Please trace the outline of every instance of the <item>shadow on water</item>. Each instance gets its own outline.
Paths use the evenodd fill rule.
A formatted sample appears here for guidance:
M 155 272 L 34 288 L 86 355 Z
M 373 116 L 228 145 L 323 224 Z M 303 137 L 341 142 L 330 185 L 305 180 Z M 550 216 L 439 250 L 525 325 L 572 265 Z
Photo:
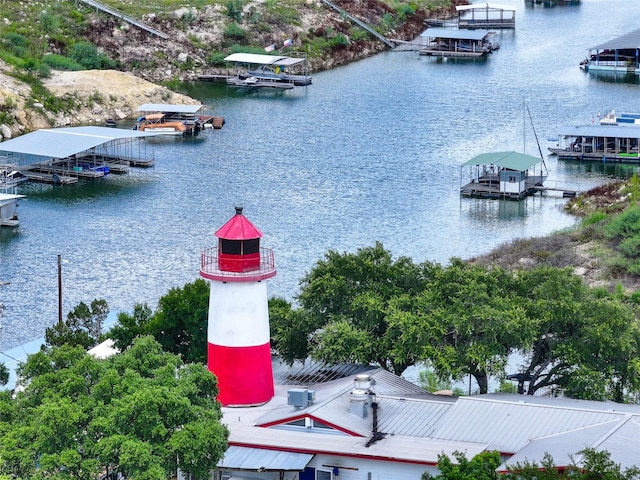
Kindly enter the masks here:
M 640 77 L 634 74 L 625 73 L 617 72 L 592 72 L 586 73 L 584 74 L 589 76 L 589 78 L 599 82 L 607 83 L 626 84 L 633 84 L 637 85 L 640 84 Z
M 152 181 L 147 177 L 136 177 L 131 175 L 123 176 L 116 176 L 110 175 L 102 179 L 88 180 L 81 181 L 74 185 L 59 185 L 29 184 L 20 192 L 28 196 L 29 201 L 58 202 L 65 203 L 105 197 L 121 196 L 126 195 L 136 195 L 146 185 Z
M 636 164 L 622 163 L 601 161 L 603 162 L 583 161 L 567 161 L 564 166 L 565 172 L 571 172 L 575 174 L 588 175 L 593 175 L 604 178 L 627 179 L 631 178 L 634 174 L 638 173 L 640 166 Z

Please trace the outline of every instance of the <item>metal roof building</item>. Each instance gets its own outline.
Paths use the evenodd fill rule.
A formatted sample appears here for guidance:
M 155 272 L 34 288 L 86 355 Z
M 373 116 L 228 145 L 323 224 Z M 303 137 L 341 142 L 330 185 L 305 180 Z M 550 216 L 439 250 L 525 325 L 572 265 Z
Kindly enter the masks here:
M 354 480 L 419 478 L 422 472 L 437 473 L 438 455 L 445 453 L 451 458 L 455 451 L 465 452 L 468 459 L 484 451 L 499 450 L 505 460 L 499 471 L 521 461 L 541 462 L 547 452 L 552 455 L 556 464 L 561 467 L 582 459 L 577 453 L 586 447 L 608 451 L 615 462 L 626 468 L 639 463 L 640 406 L 557 398 L 532 397 L 521 395 L 499 394 L 465 397 L 442 397 L 429 394 L 409 382 L 386 371 L 376 369 L 367 371 L 372 386 L 364 393 L 356 388 L 363 374 L 353 374 L 312 385 L 303 383 L 276 386 L 276 396 L 264 406 L 247 408 L 223 408 L 224 422 L 230 430 L 230 454 L 218 465 L 221 472 L 233 478 L 270 479 L 266 472 L 268 466 L 288 478 L 296 472 L 301 480 L 323 478 Z M 292 389 L 308 400 L 298 405 L 291 401 Z M 276 457 L 274 451 L 297 454 L 291 457 Z M 253 458 L 251 469 L 245 471 L 247 458 Z M 265 466 L 265 473 L 255 468 L 256 462 Z
M 612 50 L 625 49 L 640 49 L 640 28 L 613 39 L 607 41 L 603 43 L 596 46 L 590 48 L 590 50 L 604 50 L 608 49 Z
M 101 147 L 106 150 L 118 148 L 122 148 L 126 145 L 143 138 L 157 135 L 158 134 L 124 129 L 93 126 L 85 126 L 83 127 L 75 127 L 38 130 L 0 143 L 0 151 L 15 155 L 28 155 L 58 159 L 62 159 Z

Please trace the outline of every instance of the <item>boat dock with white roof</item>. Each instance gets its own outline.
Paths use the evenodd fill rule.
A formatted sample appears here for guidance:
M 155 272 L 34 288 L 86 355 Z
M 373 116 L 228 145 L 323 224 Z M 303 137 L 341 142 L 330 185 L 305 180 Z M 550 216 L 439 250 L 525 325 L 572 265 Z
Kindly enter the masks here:
M 156 134 L 116 128 L 88 126 L 38 130 L 1 143 L 0 150 L 9 157 L 17 172 L 35 182 L 69 184 L 77 182 L 79 178 L 100 178 L 109 173 L 127 173 L 130 166 L 149 167 L 154 163 L 152 158 L 137 158 L 133 155 L 135 142 L 136 151 L 140 151 L 140 144 L 145 152 L 147 146 L 139 142 L 144 138 L 155 136 Z
M 281 89 L 291 89 L 297 86 L 304 86 L 312 84 L 312 78 L 307 71 L 307 60 L 303 57 L 292 57 L 288 56 L 245 53 L 235 53 L 227 56 L 224 60 L 235 65 L 239 70 L 235 75 L 199 75 L 199 81 L 225 81 L 227 85 L 249 89 L 264 88 Z

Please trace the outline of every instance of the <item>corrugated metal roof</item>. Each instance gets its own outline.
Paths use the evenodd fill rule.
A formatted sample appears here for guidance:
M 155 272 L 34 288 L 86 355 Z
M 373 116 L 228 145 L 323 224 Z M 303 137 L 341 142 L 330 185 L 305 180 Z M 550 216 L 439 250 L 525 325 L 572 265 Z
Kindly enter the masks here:
M 147 103 L 142 105 L 138 107 L 137 112 L 151 112 L 174 113 L 181 113 L 194 114 L 205 107 L 204 105 L 188 105 L 166 104 Z
M 493 165 L 519 171 L 525 171 L 534 166 L 542 162 L 541 158 L 521 153 L 510 151 L 506 152 L 493 152 L 480 154 L 463 163 L 462 166 L 487 165 Z
M 580 450 L 590 447 L 620 422 L 614 420 L 603 424 L 582 428 L 565 433 L 554 435 L 533 440 L 518 452 L 512 456 L 500 466 L 497 470 L 503 472 L 519 463 L 522 464 L 526 462 L 533 463 L 540 465 L 544 459 L 545 455 L 552 452 L 554 463 L 560 467 L 565 467 L 572 464 L 572 459 Z
M 598 444 L 593 446 L 598 450 L 610 452 L 610 459 L 614 462 L 622 466 L 624 469 L 640 465 L 640 428 L 640 415 L 630 416 L 619 426 L 612 429 Z
M 372 381 L 371 391 L 375 393 L 374 397 L 377 404 L 378 430 L 387 434 L 426 437 L 436 422 L 447 410 L 457 398 L 432 395 L 419 387 L 387 371 L 380 369 L 370 374 Z M 344 431 L 363 436 L 371 436 L 373 411 L 368 407 L 368 414 L 363 418 L 350 412 L 351 393 L 354 388 L 354 376 L 319 385 L 315 388 L 316 402 L 302 409 L 296 409 L 292 407 L 272 410 L 257 420 L 256 425 L 267 425 L 284 424 L 301 417 L 308 417 L 326 424 L 338 426 Z
M 290 66 L 305 62 L 305 58 L 296 58 L 283 56 L 247 53 L 234 53 L 224 58 L 224 61 L 245 64 L 263 65 L 286 66 Z
M 582 465 L 583 456 L 577 453 L 586 448 L 592 448 L 596 450 L 609 452 L 611 461 L 621 466 L 622 470 L 636 466 L 640 457 L 640 426 L 637 416 L 624 415 L 623 419 L 583 428 L 569 432 L 533 440 L 499 467 L 498 471 L 506 471 L 507 468 L 526 461 L 540 465 L 546 453 L 552 453 L 554 462 L 557 466 L 563 467 L 571 465 L 575 462 L 578 466 Z
M 439 455 L 444 454 L 452 457 L 455 451 L 465 452 L 470 459 L 485 450 L 488 445 L 478 443 L 451 441 L 429 438 L 410 437 L 399 435 L 388 435 L 373 444 L 367 445 L 370 437 L 362 437 L 327 435 L 318 432 L 281 430 L 272 428 L 265 428 L 234 424 L 233 419 L 239 415 L 235 410 L 230 413 L 229 422 L 225 416 L 224 421 L 230 428 L 229 445 L 262 448 L 276 448 L 282 451 L 295 451 L 301 453 L 323 454 L 344 457 L 354 456 L 374 460 L 427 464 L 436 465 Z
M 565 137 L 572 136 L 599 137 L 618 138 L 631 138 L 640 139 L 640 127 L 608 125 L 583 125 L 579 126 L 563 126 L 558 129 L 558 134 Z
M 260 471 L 303 471 L 314 455 L 256 448 L 233 446 L 229 446 L 223 457 L 218 463 L 218 467 L 240 470 Z
M 369 365 L 351 364 L 328 365 L 328 364 L 310 360 L 303 362 L 296 361 L 290 366 L 283 362 L 279 357 L 273 360 L 273 370 L 274 380 L 277 385 L 304 386 L 309 387 L 319 384 L 366 372 L 370 372 L 378 369 Z
M 640 48 L 640 29 L 638 29 L 618 37 L 596 46 L 589 49 L 592 50 L 598 50 L 611 49 L 615 50 L 622 49 L 635 49 Z
M 91 126 L 77 127 L 38 130 L 0 143 L 0 151 L 11 153 L 26 154 L 54 158 L 65 158 L 83 152 L 112 141 L 130 138 L 137 138 L 153 136 L 158 134 L 125 129 Z
M 452 440 L 487 443 L 490 449 L 506 453 L 516 453 L 532 439 L 570 431 L 585 427 L 618 420 L 624 416 L 623 412 L 602 410 L 593 410 L 586 407 L 563 407 L 562 403 L 548 405 L 532 402 L 522 396 L 512 395 L 504 395 L 502 400 L 496 396 L 483 397 L 460 397 L 437 424 L 432 434 L 433 437 Z
M 461 39 L 464 40 L 473 40 L 480 41 L 491 33 L 487 30 L 479 29 L 469 30 L 465 29 L 437 28 L 429 28 L 419 35 L 422 37 L 427 38 Z

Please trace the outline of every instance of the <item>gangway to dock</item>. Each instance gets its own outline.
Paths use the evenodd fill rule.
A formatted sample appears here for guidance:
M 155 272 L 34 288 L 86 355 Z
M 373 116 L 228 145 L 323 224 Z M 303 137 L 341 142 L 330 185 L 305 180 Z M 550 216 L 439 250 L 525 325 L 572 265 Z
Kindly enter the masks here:
M 103 12 L 124 20 L 124 21 L 163 39 L 168 39 L 169 35 L 154 28 L 114 8 L 110 7 L 95 0 L 81 0 L 82 2 L 95 8 Z
M 328 0 L 322 0 L 325 4 L 337 11 L 344 16 L 380 40 L 392 49 L 395 48 L 395 44 L 368 25 L 360 20 L 352 16 L 347 12 L 335 4 Z

